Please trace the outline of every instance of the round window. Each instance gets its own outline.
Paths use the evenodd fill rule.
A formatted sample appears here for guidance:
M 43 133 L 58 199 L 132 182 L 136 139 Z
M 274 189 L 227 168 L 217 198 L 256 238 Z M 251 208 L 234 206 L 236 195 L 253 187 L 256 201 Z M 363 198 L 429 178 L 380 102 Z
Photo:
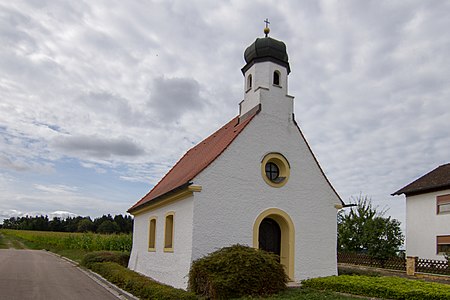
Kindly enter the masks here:
M 286 158 L 282 155 L 278 153 L 269 153 L 263 159 L 261 168 L 262 170 L 262 177 L 266 183 L 273 187 L 281 187 L 286 184 L 289 177 L 290 171 L 290 167 L 288 162 Z
M 278 178 L 279 180 L 279 170 L 278 166 L 274 163 L 273 162 L 269 162 L 265 165 L 265 169 L 266 175 L 271 181 L 276 181 Z

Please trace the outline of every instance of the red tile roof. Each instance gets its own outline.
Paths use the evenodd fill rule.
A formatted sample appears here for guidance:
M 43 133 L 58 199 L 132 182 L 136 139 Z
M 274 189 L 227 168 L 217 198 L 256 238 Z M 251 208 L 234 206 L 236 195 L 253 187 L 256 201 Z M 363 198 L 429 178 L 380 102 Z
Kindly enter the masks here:
M 404 194 L 407 196 L 421 194 L 436 191 L 447 189 L 450 189 L 450 163 L 439 166 L 438 168 L 437 168 L 419 178 L 391 195 L 399 195 Z
M 143 207 L 147 203 L 174 190 L 188 185 L 190 181 L 214 161 L 225 150 L 250 122 L 259 111 L 255 111 L 246 118 L 240 121 L 238 116 L 233 119 L 217 131 L 188 151 L 172 168 L 151 191 L 128 210 L 128 212 L 132 212 Z

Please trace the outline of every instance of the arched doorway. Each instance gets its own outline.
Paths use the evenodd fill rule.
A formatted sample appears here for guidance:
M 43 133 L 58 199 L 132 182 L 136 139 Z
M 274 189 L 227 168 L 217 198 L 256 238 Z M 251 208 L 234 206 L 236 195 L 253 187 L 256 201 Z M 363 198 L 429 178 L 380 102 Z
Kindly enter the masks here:
M 259 227 L 259 233 L 258 240 L 259 244 L 258 248 L 266 251 L 271 252 L 279 256 L 280 256 L 281 252 L 281 231 L 280 227 L 276 221 L 270 218 L 264 218 Z
M 259 214 L 254 223 L 253 228 L 253 248 L 262 249 L 279 254 L 281 264 L 285 267 L 286 273 L 291 280 L 295 280 L 294 275 L 294 261 L 295 239 L 295 230 L 294 225 L 289 215 L 285 212 L 277 208 L 269 208 Z

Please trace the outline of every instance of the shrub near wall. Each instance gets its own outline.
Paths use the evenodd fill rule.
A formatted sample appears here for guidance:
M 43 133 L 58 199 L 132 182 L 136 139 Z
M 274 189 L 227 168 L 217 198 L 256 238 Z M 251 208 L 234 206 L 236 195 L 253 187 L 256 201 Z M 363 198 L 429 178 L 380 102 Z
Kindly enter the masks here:
M 128 267 L 129 258 L 130 256 L 128 252 L 110 251 L 98 251 L 94 252 L 91 252 L 85 255 L 80 263 L 84 266 L 88 268 L 93 267 L 91 266 L 95 263 L 104 262 L 114 262 L 124 267 Z
M 199 295 L 215 299 L 225 299 L 236 298 L 244 296 L 258 296 L 274 294 L 286 288 L 287 277 L 282 266 L 278 261 L 278 256 L 260 250 L 240 245 L 236 245 L 229 247 L 225 247 L 202 258 L 193 262 L 189 275 L 189 289 Z
M 144 276 L 130 270 L 113 262 L 104 262 L 100 263 L 94 263 L 91 265 L 91 269 L 109 281 L 113 283 L 137 297 L 141 299 L 147 299 L 158 300 L 156 299 L 173 300 L 175 299 L 180 300 L 196 300 L 197 298 L 194 294 L 178 289 L 158 283 Z
M 305 280 L 301 283 L 305 287 L 313 288 L 319 290 L 325 290 L 348 293 L 350 294 L 389 299 L 422 300 L 429 299 L 433 300 L 450 299 L 450 285 L 434 283 L 395 277 L 378 277 L 356 276 L 343 275 L 341 276 L 335 276 Z
M 151 279 L 137 273 L 126 268 L 129 257 L 128 253 L 113 251 L 99 251 L 86 254 L 82 260 L 81 264 L 99 274 L 110 282 L 131 293 L 135 296 L 141 299 L 181 299 L 198 299 L 195 295 L 191 293 L 165 285 L 156 282 Z

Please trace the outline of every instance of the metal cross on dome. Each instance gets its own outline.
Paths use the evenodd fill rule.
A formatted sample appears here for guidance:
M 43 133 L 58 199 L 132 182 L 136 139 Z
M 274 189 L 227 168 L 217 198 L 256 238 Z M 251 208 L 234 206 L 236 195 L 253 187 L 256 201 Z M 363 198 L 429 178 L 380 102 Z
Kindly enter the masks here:
M 270 31 L 270 28 L 268 26 L 270 23 L 267 17 L 264 21 L 266 23 L 266 27 L 264 29 L 265 36 L 267 37 Z

